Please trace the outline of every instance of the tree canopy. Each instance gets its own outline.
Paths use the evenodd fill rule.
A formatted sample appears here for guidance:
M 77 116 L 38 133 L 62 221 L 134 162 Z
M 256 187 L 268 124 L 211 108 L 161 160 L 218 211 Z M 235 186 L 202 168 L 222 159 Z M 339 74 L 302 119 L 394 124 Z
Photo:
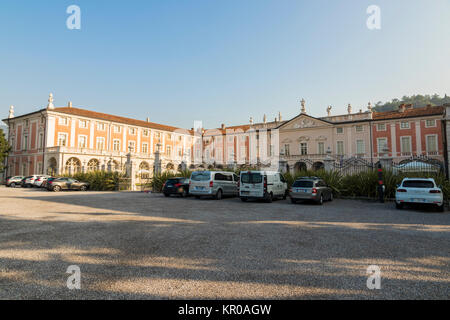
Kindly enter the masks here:
M 426 105 L 438 106 L 442 105 L 446 103 L 450 103 L 450 96 L 444 95 L 444 97 L 440 97 L 438 94 L 428 95 L 423 95 L 417 94 L 419 95 L 404 96 L 400 99 L 395 98 L 388 102 L 384 103 L 380 101 L 375 104 L 374 110 L 378 112 L 397 110 L 401 104 L 412 104 L 413 108 L 418 108 L 428 106 Z
M 5 167 L 5 159 L 11 149 L 8 142 L 5 137 L 5 135 L 2 128 L 1 130 L 0 128 L 0 172 L 4 172 L 3 171 Z

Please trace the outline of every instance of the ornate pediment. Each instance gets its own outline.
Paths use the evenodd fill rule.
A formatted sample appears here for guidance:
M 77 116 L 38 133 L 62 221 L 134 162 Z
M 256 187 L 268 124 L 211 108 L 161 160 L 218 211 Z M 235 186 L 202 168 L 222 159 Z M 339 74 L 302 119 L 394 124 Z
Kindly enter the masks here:
M 310 137 L 308 136 L 300 136 L 297 140 L 298 142 L 305 141 L 309 141 L 310 139 Z
M 322 135 L 318 137 L 314 140 L 319 141 L 326 141 L 327 139 L 327 137 Z
M 316 122 L 313 120 L 309 119 L 305 117 L 306 118 L 302 118 L 297 121 L 293 123 L 292 127 L 295 129 L 304 128 L 308 128 L 317 126 Z
M 294 141 L 290 140 L 292 139 L 286 138 L 280 142 L 285 143 L 291 143 Z

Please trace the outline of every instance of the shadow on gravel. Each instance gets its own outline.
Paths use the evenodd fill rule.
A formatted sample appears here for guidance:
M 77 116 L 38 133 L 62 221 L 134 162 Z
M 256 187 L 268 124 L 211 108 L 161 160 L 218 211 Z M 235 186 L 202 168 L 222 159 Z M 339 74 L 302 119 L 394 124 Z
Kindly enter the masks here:
M 432 221 L 424 225 L 424 215 L 414 212 L 398 212 L 387 205 L 376 204 L 369 208 L 364 203 L 353 201 L 338 201 L 320 206 L 309 204 L 292 205 L 286 201 L 270 203 L 243 203 L 238 199 L 227 199 L 220 201 L 197 201 L 193 199 L 170 198 L 142 193 L 84 193 L 78 192 L 59 194 L 47 193 L 42 195 L 30 190 L 33 196 L 21 198 L 28 201 L 41 201 L 48 205 L 47 218 L 0 215 L 0 298 L 18 297 L 23 298 L 108 299 L 222 298 L 365 299 L 402 299 L 448 298 L 450 293 L 448 284 L 450 265 L 448 248 L 450 248 L 449 219 L 442 216 L 429 216 Z M 82 272 L 82 291 L 70 291 L 65 286 L 68 275 L 65 271 L 69 265 L 79 265 Z M 382 273 L 382 290 L 368 290 L 366 268 L 373 264 L 380 266 Z

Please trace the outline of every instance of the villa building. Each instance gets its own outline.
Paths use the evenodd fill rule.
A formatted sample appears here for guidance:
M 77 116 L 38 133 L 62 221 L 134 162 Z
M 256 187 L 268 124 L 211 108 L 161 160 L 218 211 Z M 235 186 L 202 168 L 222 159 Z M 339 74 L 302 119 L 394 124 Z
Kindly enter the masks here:
M 375 112 L 369 103 L 366 111 L 352 112 L 352 106 L 348 106 L 347 115 L 331 115 L 331 107 L 327 107 L 327 116 L 318 118 L 307 114 L 304 100 L 302 99 L 300 113 L 290 120 L 283 120 L 280 112 L 274 121 L 268 121 L 265 115 L 262 122 L 254 123 L 251 117 L 248 124 L 226 127 L 224 123 L 220 128 L 206 130 L 200 127 L 188 130 L 171 126 L 117 116 L 73 107 L 71 103 L 64 107 L 54 107 L 51 94 L 47 107 L 21 116 L 14 116 L 14 108 L 11 107 L 9 117 L 3 120 L 9 128 L 8 137 L 12 149 L 7 160 L 7 175 L 54 174 L 72 173 L 96 170 L 124 171 L 126 163 L 131 164 L 140 175 L 151 176 L 157 167 L 162 171 L 213 166 L 261 166 L 288 171 L 323 168 L 326 159 L 332 159 L 337 163 L 347 159 L 360 159 L 366 163 L 375 164 L 382 158 L 390 158 L 397 163 L 412 157 L 429 157 L 443 163 L 447 158 L 444 107 L 430 106 L 415 109 L 408 105 L 401 105 L 398 111 Z

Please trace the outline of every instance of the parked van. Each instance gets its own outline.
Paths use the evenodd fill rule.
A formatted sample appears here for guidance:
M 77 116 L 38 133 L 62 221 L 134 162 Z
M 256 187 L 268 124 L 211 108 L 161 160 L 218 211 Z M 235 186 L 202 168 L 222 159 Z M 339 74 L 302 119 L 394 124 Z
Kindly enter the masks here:
M 191 194 L 198 198 L 202 196 L 210 196 L 216 199 L 220 200 L 224 196 L 238 196 L 238 185 L 239 177 L 232 172 L 220 171 L 194 171 L 191 175 L 190 181 L 189 192 Z
M 267 202 L 272 202 L 273 199 L 278 198 L 286 199 L 288 191 L 287 183 L 283 176 L 279 172 L 271 171 L 241 171 L 240 176 L 240 186 L 239 193 L 241 201 L 246 201 L 249 199 L 263 199 Z

